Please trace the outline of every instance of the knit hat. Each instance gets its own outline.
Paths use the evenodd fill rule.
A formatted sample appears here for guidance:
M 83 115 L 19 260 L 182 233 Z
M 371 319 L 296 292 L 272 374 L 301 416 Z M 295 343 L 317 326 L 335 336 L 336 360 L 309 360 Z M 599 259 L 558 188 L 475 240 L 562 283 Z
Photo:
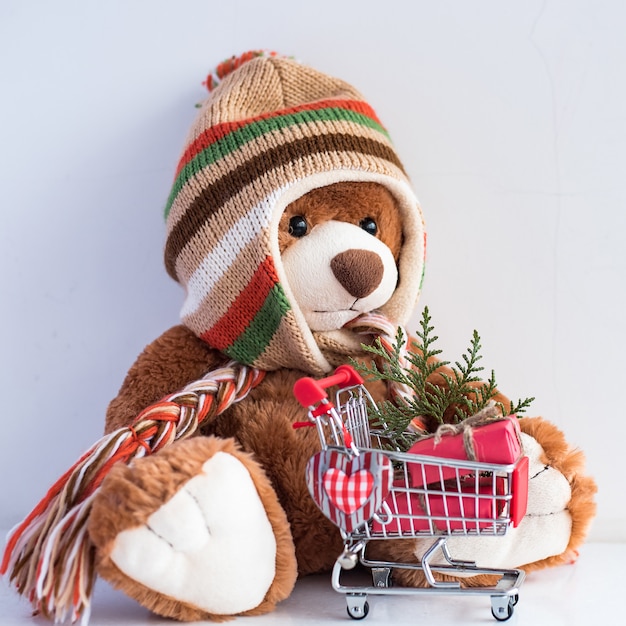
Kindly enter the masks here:
M 398 289 L 380 312 L 396 324 L 405 324 L 413 309 L 419 292 L 424 263 L 425 236 L 419 205 L 387 133 L 370 106 L 353 86 L 276 53 L 252 52 L 224 63 L 206 81 L 211 93 L 202 106 L 188 136 L 166 209 L 167 232 L 165 262 L 168 273 L 186 288 L 186 299 L 180 315 L 183 323 L 207 343 L 237 361 L 267 371 L 290 366 L 318 375 L 332 368 L 320 345 L 353 350 L 359 344 L 355 335 L 347 330 L 313 335 L 293 297 L 280 258 L 278 243 L 278 222 L 287 205 L 313 189 L 342 181 L 366 181 L 384 184 L 396 198 L 402 215 L 404 240 L 400 257 Z

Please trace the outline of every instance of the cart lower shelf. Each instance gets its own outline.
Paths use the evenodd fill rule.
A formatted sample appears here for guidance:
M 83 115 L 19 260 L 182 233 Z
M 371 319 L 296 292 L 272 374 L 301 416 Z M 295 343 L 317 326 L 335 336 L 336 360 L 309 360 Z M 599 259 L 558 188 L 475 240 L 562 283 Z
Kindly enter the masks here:
M 370 560 L 364 557 L 364 544 L 351 548 L 346 548 L 335 564 L 332 574 L 332 586 L 334 590 L 346 596 L 347 610 L 349 616 L 354 619 L 364 619 L 369 613 L 368 595 L 398 595 L 445 594 L 481 595 L 490 597 L 492 616 L 499 621 L 504 621 L 510 618 L 519 599 L 519 589 L 526 574 L 520 569 L 509 570 L 477 567 L 473 562 L 455 560 L 450 555 L 446 546 L 446 536 L 437 539 L 424 555 L 420 563 L 402 563 Z M 430 586 L 422 588 L 404 587 L 393 587 L 391 581 L 391 574 L 393 569 L 406 569 L 422 571 Z M 484 574 L 498 577 L 496 584 L 491 586 L 465 587 L 455 581 L 438 581 L 433 573 L 439 573 L 455 576 L 472 576 Z M 358 562 L 371 571 L 372 585 L 347 585 L 342 583 L 342 576 L 346 570 L 354 568 Z M 439 548 L 446 559 L 446 564 L 431 563 L 432 557 Z

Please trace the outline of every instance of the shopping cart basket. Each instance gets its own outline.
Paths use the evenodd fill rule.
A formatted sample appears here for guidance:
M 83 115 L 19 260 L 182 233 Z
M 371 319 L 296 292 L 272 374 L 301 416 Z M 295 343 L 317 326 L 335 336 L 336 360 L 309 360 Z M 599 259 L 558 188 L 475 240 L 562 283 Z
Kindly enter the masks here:
M 324 514 L 340 528 L 345 547 L 337 559 L 332 572 L 332 588 L 346 596 L 348 614 L 355 619 L 365 618 L 369 612 L 368 595 L 389 595 L 435 593 L 489 595 L 493 617 L 500 621 L 510 618 L 517 603 L 524 574 L 523 570 L 483 568 L 473 562 L 453 559 L 446 542 L 450 536 L 504 535 L 512 524 L 516 526 L 525 514 L 528 485 L 528 459 L 522 455 L 506 464 L 454 459 L 389 450 L 384 440 L 385 432 L 371 428 L 367 410 L 373 403 L 360 375 L 350 366 L 342 365 L 329 377 L 322 379 L 302 378 L 294 385 L 294 393 L 301 404 L 308 409 L 310 423 L 317 427 L 322 449 L 311 458 L 307 466 L 307 483 L 313 498 Z M 368 542 L 389 539 L 414 539 L 435 537 L 419 561 L 407 563 L 372 560 L 367 555 Z M 394 587 L 390 584 L 393 569 L 421 570 L 428 584 L 425 588 Z M 497 581 L 494 585 L 479 587 L 462 586 L 460 582 L 437 580 L 436 573 L 458 576 L 493 575 Z M 344 571 L 352 569 L 359 563 L 369 569 L 372 576 L 372 585 L 360 586 L 342 584 Z M 334 386 L 338 387 L 335 402 L 331 402 L 325 390 Z M 432 563 L 438 551 L 443 555 L 444 563 Z

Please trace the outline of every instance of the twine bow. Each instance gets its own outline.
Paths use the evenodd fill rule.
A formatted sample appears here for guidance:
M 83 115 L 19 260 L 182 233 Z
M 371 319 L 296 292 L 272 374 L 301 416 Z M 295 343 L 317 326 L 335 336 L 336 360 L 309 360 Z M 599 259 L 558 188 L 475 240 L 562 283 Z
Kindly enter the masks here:
M 438 427 L 433 436 L 435 445 L 439 444 L 443 436 L 452 435 L 457 435 L 462 433 L 464 449 L 468 460 L 473 461 L 478 461 L 475 449 L 473 432 L 475 427 L 482 426 L 492 422 L 498 421 L 504 418 L 498 409 L 496 403 L 491 401 L 487 406 L 473 416 L 464 419 L 456 424 L 442 424 Z

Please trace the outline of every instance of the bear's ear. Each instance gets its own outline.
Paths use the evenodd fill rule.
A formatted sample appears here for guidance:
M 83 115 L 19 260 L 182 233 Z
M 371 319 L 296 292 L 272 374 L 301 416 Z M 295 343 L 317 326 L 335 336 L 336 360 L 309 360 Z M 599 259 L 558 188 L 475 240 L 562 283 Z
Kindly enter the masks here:
M 304 234 L 303 229 L 310 229 L 319 224 L 332 220 L 337 220 L 359 225 L 385 243 L 391 251 L 397 263 L 403 240 L 400 212 L 395 198 L 387 188 L 377 183 L 367 182 L 341 182 L 312 190 L 287 206 L 280 220 L 278 236 L 280 253 Z M 299 216 L 304 220 L 296 220 Z

